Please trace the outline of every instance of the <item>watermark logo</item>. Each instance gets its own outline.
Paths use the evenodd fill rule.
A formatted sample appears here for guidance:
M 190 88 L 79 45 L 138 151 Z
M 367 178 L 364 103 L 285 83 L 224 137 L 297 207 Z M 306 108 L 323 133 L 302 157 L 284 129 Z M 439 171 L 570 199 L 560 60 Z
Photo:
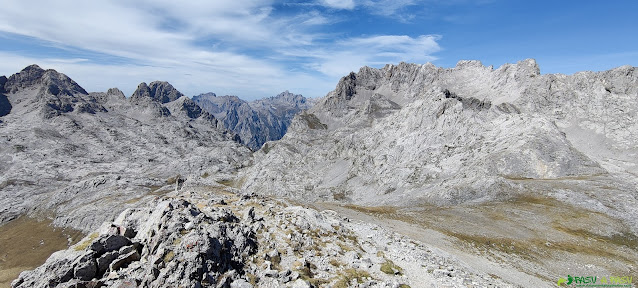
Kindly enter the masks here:
M 609 276 L 605 277 L 593 276 L 574 276 L 568 275 L 567 278 L 560 278 L 557 282 L 558 287 L 633 287 L 633 276 Z

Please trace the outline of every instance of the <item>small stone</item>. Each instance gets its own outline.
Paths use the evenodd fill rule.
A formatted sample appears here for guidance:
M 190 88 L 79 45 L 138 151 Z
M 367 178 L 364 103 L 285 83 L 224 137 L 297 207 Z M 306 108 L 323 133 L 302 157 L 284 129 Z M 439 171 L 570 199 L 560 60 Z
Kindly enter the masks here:
M 254 286 L 248 282 L 244 279 L 238 279 L 234 281 L 230 284 L 230 287 L 233 288 L 251 288 Z
M 305 281 L 301 279 L 297 279 L 297 280 L 293 282 L 291 287 L 294 288 L 310 288 L 312 287 L 309 282 Z
M 251 207 L 245 211 L 244 214 L 244 219 L 250 223 L 252 223 L 255 219 L 255 211 L 254 207 Z
M 117 251 L 113 251 L 104 254 L 98 258 L 96 262 L 97 262 L 98 276 L 102 275 L 108 270 L 109 266 L 113 260 L 114 260 L 121 254 Z
M 451 277 L 453 277 L 452 276 L 449 271 L 448 271 L 444 269 L 435 269 L 433 272 L 433 276 L 436 278 Z
M 127 254 L 119 256 L 118 258 L 111 263 L 109 267 L 111 271 L 115 271 L 121 268 L 122 267 L 127 265 L 134 261 L 139 261 L 140 257 L 139 253 L 135 250 Z
M 98 254 L 100 254 L 112 251 L 118 250 L 122 247 L 130 244 L 131 243 L 129 239 L 123 236 L 119 235 L 105 235 L 96 241 L 91 244 L 91 250 L 95 251 Z
M 268 269 L 263 271 L 262 274 L 265 277 L 269 277 L 274 278 L 278 277 L 279 274 L 277 270 Z
M 97 268 L 95 260 L 92 255 L 92 253 L 87 253 L 75 261 L 74 266 L 73 274 L 75 278 L 86 281 L 93 279 L 97 273 Z

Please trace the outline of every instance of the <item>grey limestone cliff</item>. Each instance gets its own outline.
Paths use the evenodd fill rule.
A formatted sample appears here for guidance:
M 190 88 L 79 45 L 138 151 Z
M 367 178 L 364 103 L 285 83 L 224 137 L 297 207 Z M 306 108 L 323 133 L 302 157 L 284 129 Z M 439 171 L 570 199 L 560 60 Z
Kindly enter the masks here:
M 249 147 L 253 150 L 259 150 L 264 142 L 278 140 L 285 134 L 292 119 L 296 114 L 303 110 L 310 108 L 314 102 L 298 94 L 294 94 L 286 91 L 276 96 L 250 102 L 247 102 L 235 96 L 217 96 L 213 93 L 208 93 L 195 96 L 192 99 L 199 104 L 203 109 L 209 112 L 222 121 L 225 127 L 233 131 L 239 135 L 241 142 Z

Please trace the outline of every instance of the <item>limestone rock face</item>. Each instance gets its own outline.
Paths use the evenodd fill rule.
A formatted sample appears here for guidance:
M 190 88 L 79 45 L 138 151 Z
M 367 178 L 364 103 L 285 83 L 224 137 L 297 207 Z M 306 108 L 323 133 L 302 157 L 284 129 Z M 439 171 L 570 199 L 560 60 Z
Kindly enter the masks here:
M 563 199 L 564 190 L 537 190 L 534 181 L 561 181 L 565 179 L 578 179 L 607 186 L 610 190 L 584 191 L 570 191 L 569 201 L 608 213 L 627 220 L 634 230 L 638 230 L 638 211 L 632 205 L 638 204 L 638 182 L 634 176 L 638 171 L 638 117 L 638 74 L 633 67 L 625 66 L 602 72 L 581 72 L 570 76 L 557 74 L 541 75 L 536 61 L 529 59 L 495 69 L 483 66 L 479 61 L 460 61 L 455 68 L 445 69 L 429 64 L 411 64 L 387 65 L 381 69 L 366 67 L 341 79 L 337 86 L 306 113 L 296 116 L 287 134 L 279 141 L 267 143 L 268 148 L 254 153 L 255 165 L 243 171 L 244 188 L 255 192 L 292 197 L 308 201 L 335 200 L 367 205 L 410 205 L 472 203 L 507 199 L 529 193 L 545 192 Z M 614 205 L 614 195 L 622 195 L 628 204 Z
M 208 93 L 195 96 L 192 99 L 205 110 L 212 114 L 221 121 L 226 128 L 238 134 L 242 143 L 254 150 L 260 149 L 265 142 L 270 141 L 279 140 L 286 132 L 294 116 L 302 110 L 310 108 L 314 102 L 298 94 L 295 94 L 285 91 L 276 96 L 250 102 L 247 102 L 235 96 L 217 96 L 213 93 Z
M 54 224 L 73 227 L 87 231 L 95 228 L 101 223 L 140 201 L 174 190 L 174 179 L 179 174 L 183 179 L 208 172 L 214 178 L 224 178 L 250 162 L 250 150 L 236 142 L 237 136 L 226 129 L 211 115 L 203 111 L 188 97 L 174 98 L 182 95 L 166 82 L 153 82 L 149 85 L 141 84 L 136 97 L 127 99 L 117 87 L 104 92 L 88 93 L 65 75 L 52 70 L 45 70 L 33 65 L 6 79 L 4 92 L 0 94 L 0 200 L 0 225 L 23 214 L 55 214 Z

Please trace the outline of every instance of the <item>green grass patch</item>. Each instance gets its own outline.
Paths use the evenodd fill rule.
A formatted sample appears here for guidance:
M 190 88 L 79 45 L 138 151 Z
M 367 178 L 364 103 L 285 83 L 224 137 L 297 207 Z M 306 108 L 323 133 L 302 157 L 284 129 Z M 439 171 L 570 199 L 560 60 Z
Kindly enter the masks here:
M 383 263 L 380 268 L 380 271 L 386 273 L 384 274 L 392 275 L 399 274 L 397 275 L 402 275 L 403 271 L 403 269 L 399 266 L 395 264 L 390 260 L 386 259 L 386 262 Z
M 359 284 L 363 283 L 366 278 L 370 278 L 371 277 L 369 273 L 365 271 L 357 269 L 345 269 L 342 275 L 340 275 L 339 279 L 335 284 L 333 287 L 338 288 L 345 288 L 350 287 L 350 283 L 354 280 Z
M 163 260 L 166 263 L 170 262 L 173 259 L 175 255 L 173 251 L 170 251 L 164 255 Z
M 74 247 L 74 250 L 77 251 L 81 251 L 87 248 L 99 235 L 96 231 L 88 236 L 88 239 L 80 243 Z

